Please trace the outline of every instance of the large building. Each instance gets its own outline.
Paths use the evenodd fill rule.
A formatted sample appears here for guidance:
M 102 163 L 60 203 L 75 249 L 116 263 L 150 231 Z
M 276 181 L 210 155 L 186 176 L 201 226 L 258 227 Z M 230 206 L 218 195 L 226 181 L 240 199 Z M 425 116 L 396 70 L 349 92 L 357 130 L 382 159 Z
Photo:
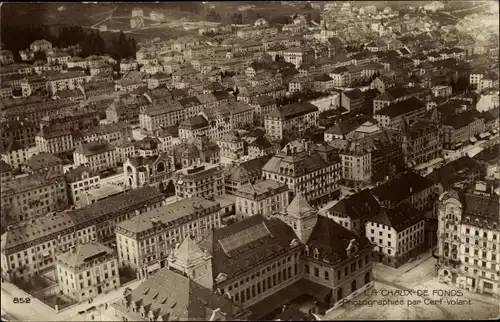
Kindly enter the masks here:
M 405 135 L 402 137 L 404 141 L 402 145 L 404 153 L 406 166 L 412 167 L 435 159 L 441 157 L 442 147 L 441 131 L 439 125 L 423 120 L 419 120 L 409 124 L 405 130 Z
M 265 180 L 258 182 L 251 182 L 241 187 L 235 192 L 236 200 L 235 204 L 236 208 L 236 215 L 247 217 L 259 214 L 268 217 L 273 214 L 280 212 L 289 205 L 288 185 L 274 180 Z
M 181 198 L 190 198 L 195 196 L 208 199 L 218 196 L 220 196 L 225 193 L 224 178 L 224 172 L 222 167 L 217 164 L 201 163 L 179 170 L 175 175 L 175 180 L 174 182 L 177 196 Z
M 65 295 L 78 302 L 93 298 L 98 295 L 115 289 L 120 286 L 120 281 L 116 253 L 110 248 L 95 242 L 89 242 L 70 247 L 68 251 L 57 255 L 56 274 L 60 290 Z
M 233 303 L 227 296 L 219 294 L 201 285 L 195 280 L 167 268 L 163 268 L 132 291 L 125 292 L 124 297 L 112 305 L 115 317 L 121 321 L 168 321 L 172 320 L 185 321 L 191 320 L 200 321 L 229 321 L 248 320 L 248 311 L 242 309 Z M 190 257 L 192 250 L 187 243 L 178 251 L 178 257 L 189 259 L 185 265 L 193 265 Z
M 94 141 L 96 142 L 83 143 L 76 148 L 73 154 L 74 160 L 76 166 L 83 165 L 87 166 L 94 171 L 98 172 L 110 169 L 114 169 L 117 165 L 117 161 L 116 148 L 112 145 L 106 141 Z
M 67 250 L 78 242 L 83 243 L 93 240 L 108 245 L 114 244 L 116 240 L 114 231 L 117 224 L 145 211 L 158 207 L 162 204 L 164 197 L 158 190 L 152 187 L 143 187 L 95 203 L 89 206 L 79 209 L 38 218 L 26 223 L 7 228 L 6 232 L 1 235 L 1 267 L 2 277 L 9 281 L 20 279 L 28 280 L 40 272 L 52 269 L 55 264 L 55 253 Z
M 267 114 L 264 118 L 264 124 L 266 132 L 268 135 L 275 139 L 282 139 L 285 137 L 290 136 L 293 132 L 293 135 L 302 135 L 308 130 L 317 129 L 319 112 L 318 107 L 309 103 L 302 102 L 300 103 L 293 103 L 274 110 Z
M 169 262 L 169 266 L 197 280 L 205 287 L 230 296 L 235 304 L 240 305 L 252 312 L 251 320 L 261 319 L 281 306 L 286 299 L 292 300 L 302 295 L 307 295 L 313 298 L 320 307 L 325 309 L 333 307 L 345 299 L 356 295 L 372 285 L 372 246 L 365 237 L 359 237 L 326 217 L 317 215 L 317 210 L 311 207 L 301 195 L 297 195 L 284 212 L 278 216 L 267 219 L 260 215 L 256 215 L 226 227 L 213 231 L 199 243 L 200 250 L 196 252 L 193 244 L 193 255 L 198 254 L 198 265 L 187 270 L 174 256 Z
M 166 260 L 171 251 L 188 236 L 202 236 L 212 229 L 219 228 L 221 224 L 221 207 L 219 203 L 196 197 L 183 200 L 151 210 L 121 223 L 116 227 L 116 240 L 118 252 L 119 266 L 131 268 L 141 278 L 149 275 L 161 268 L 166 266 Z
M 300 151 L 301 147 L 295 147 L 289 144 L 281 152 L 273 156 L 262 169 L 263 178 L 275 180 L 287 184 L 292 195 L 300 193 L 313 205 L 324 204 L 338 197 L 340 193 L 341 166 L 340 159 L 338 155 L 333 148 L 327 145 L 315 146 L 311 144 L 305 144 L 304 150 Z
M 464 193 L 458 189 L 449 190 L 440 196 L 439 217 L 439 248 L 438 273 L 440 281 L 464 289 L 496 297 L 500 297 L 500 278 L 499 274 L 500 260 L 500 216 L 500 199 L 498 192 L 494 192 L 486 183 L 478 182 L 475 187 Z
M 64 209 L 68 204 L 68 198 L 66 184 L 61 173 L 54 173 L 50 172 L 43 174 L 34 174 L 16 178 L 2 184 L 1 190 L 2 216 L 8 216 L 11 223 L 15 223 L 42 216 L 52 211 L 59 211 Z

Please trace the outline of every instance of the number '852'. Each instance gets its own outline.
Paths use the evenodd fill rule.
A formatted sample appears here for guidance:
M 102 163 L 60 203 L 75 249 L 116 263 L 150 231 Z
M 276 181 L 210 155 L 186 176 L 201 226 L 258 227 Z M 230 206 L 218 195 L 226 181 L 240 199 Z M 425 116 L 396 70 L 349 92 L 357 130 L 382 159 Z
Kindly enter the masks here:
M 29 304 L 31 302 L 31 298 L 25 297 L 27 298 L 19 297 L 14 297 L 13 299 L 13 303 L 18 304 Z

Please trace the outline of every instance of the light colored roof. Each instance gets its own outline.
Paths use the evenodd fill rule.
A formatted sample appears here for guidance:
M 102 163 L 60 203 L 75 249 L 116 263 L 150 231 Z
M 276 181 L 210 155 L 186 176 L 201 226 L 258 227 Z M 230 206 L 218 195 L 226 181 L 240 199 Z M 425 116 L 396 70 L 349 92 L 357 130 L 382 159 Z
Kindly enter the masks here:
M 79 244 L 75 247 L 74 251 L 70 250 L 62 254 L 58 255 L 58 259 L 66 265 L 74 267 L 85 263 L 92 259 L 97 258 L 103 255 L 112 254 L 114 253 L 112 249 L 108 247 L 98 243 L 94 242 Z
M 300 216 L 315 210 L 311 207 L 303 195 L 299 192 L 292 201 L 287 208 L 287 213 L 290 214 L 297 216 Z

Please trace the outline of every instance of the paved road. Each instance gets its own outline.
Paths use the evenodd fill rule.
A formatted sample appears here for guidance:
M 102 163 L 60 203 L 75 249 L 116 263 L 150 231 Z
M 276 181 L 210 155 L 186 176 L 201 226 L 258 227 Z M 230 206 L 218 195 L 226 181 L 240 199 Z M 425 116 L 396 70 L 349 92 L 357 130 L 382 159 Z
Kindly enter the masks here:
M 374 278 L 373 280 L 382 284 L 386 285 L 391 286 L 400 290 L 411 291 L 412 289 L 398 283 L 396 283 L 384 280 L 378 278 Z M 432 304 L 436 307 L 445 315 L 447 319 L 452 320 L 453 318 L 452 314 L 451 314 L 440 305 L 438 304 Z M 429 301 L 434 299 L 431 298 L 422 296 L 417 296 L 423 299 L 429 300 Z
M 98 307 L 106 303 L 110 304 L 121 298 L 126 287 L 133 289 L 137 287 L 144 280 L 138 280 L 126 286 L 123 286 L 106 294 L 102 294 L 95 298 L 92 303 L 84 302 L 57 313 L 39 300 L 37 298 L 30 296 L 31 302 L 29 305 L 23 304 L 13 304 L 13 297 L 26 297 L 26 293 L 22 292 L 10 283 L 2 283 L 1 290 L 1 306 L 4 311 L 22 321 L 45 321 L 82 320 L 78 312 L 86 310 L 92 306 Z M 96 315 L 100 315 L 98 311 Z

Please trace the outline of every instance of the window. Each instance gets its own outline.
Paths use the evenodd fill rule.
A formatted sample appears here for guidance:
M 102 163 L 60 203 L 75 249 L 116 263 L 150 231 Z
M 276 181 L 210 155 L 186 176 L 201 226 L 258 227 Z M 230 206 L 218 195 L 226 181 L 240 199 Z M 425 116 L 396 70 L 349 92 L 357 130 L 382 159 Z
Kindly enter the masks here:
M 308 264 L 305 264 L 305 272 L 306 274 L 310 274 L 310 269 Z
M 329 274 L 329 272 L 325 270 L 324 272 L 324 276 L 325 280 L 329 280 L 330 279 Z
M 314 270 L 315 273 L 313 274 L 317 277 L 319 277 L 319 268 L 315 267 Z

